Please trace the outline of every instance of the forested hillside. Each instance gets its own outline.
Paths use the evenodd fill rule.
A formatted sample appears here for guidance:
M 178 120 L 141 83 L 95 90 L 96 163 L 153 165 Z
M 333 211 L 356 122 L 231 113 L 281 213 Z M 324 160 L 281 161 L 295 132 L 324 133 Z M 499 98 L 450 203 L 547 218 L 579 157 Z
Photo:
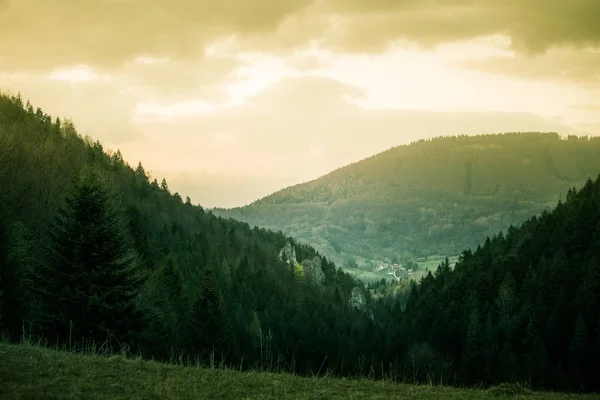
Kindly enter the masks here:
M 228 210 L 213 210 L 218 214 L 245 221 L 252 225 L 278 230 L 314 247 L 343 267 L 372 269 L 382 262 L 407 264 L 412 261 L 425 263 L 427 256 L 457 256 L 462 250 L 482 244 L 486 238 L 552 206 L 573 186 L 581 186 L 587 178 L 596 176 L 600 169 L 600 138 L 579 138 L 572 136 L 563 141 L 557 134 L 531 133 L 509 133 L 511 134 L 447 137 L 425 140 L 394 148 L 365 160 L 337 170 L 317 180 L 285 189 L 245 207 Z
M 568 190 L 565 202 L 559 203 L 554 210 L 529 219 L 522 226 L 494 236 L 474 251 L 464 251 L 453 271 L 443 263 L 434 274 L 428 274 L 419 285 L 413 284 L 410 297 L 403 316 L 408 342 L 417 345 L 416 349 L 426 373 L 428 366 L 436 364 L 438 376 L 447 365 L 465 383 L 517 380 L 529 381 L 533 386 L 564 390 L 600 390 L 598 375 L 600 366 L 600 176 L 594 181 L 588 180 L 580 191 Z
M 249 368 L 289 369 L 301 373 L 330 368 L 350 373 L 356 370 L 358 356 L 368 356 L 371 340 L 367 335 L 369 294 L 362 286 L 307 246 L 298 245 L 290 238 L 231 220 L 220 219 L 169 190 L 166 180 L 150 179 L 141 163 L 134 169 L 127 165 L 118 151 L 109 156 L 100 143 L 80 136 L 69 121 L 54 119 L 15 96 L 0 95 L 0 330 L 13 341 L 25 334 L 73 347 L 106 343 L 115 348 L 123 343 L 154 358 L 186 357 L 208 359 Z

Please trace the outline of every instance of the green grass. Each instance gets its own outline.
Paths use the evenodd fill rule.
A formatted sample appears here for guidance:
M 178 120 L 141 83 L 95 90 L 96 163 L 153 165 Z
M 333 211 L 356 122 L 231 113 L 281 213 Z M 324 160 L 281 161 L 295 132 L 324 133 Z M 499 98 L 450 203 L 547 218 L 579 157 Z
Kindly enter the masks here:
M 415 259 L 419 267 L 419 270 L 426 270 L 427 268 L 433 272 L 436 270 L 440 263 L 444 261 L 446 257 L 445 255 L 432 255 L 427 257 L 422 257 Z M 457 262 L 459 257 L 457 254 L 453 256 L 447 256 L 451 265 Z
M 388 280 L 392 280 L 394 278 L 386 273 L 359 269 L 345 269 L 344 271 L 350 274 L 356 279 L 362 280 L 363 282 L 379 281 L 384 278 Z
M 509 397 L 513 398 L 584 399 L 599 398 L 592 395 L 574 395 L 530 392 L 517 385 L 503 385 L 486 390 L 453 388 L 436 386 L 397 384 L 388 381 L 354 380 L 327 378 L 305 378 L 292 375 L 214 369 L 167 364 L 120 356 L 96 356 L 57 351 L 31 345 L 10 345 L 0 343 L 0 399 L 216 399 L 442 399 L 477 399 Z
M 387 273 L 391 272 L 387 269 L 382 271 L 376 271 L 375 267 L 381 264 L 389 264 L 389 261 L 377 259 L 370 260 L 359 256 L 354 256 L 355 260 L 359 268 L 357 269 L 345 269 L 345 271 L 357 279 L 363 280 L 365 282 L 379 281 L 383 278 L 392 281 L 395 279 Z M 427 257 L 419 257 L 414 260 L 418 265 L 418 269 L 413 273 L 411 277 L 418 282 L 430 271 L 434 273 L 439 265 L 445 260 L 446 255 L 434 254 Z M 454 255 L 452 256 L 447 256 L 452 266 L 458 261 L 459 255 Z

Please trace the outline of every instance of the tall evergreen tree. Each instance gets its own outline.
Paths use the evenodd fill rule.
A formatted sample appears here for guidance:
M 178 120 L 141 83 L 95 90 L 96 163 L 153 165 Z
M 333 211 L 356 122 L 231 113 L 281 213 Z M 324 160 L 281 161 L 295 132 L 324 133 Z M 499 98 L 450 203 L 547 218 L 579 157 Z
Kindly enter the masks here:
M 15 223 L 9 231 L 6 226 L 0 228 L 0 288 L 2 300 L 0 306 L 0 314 L 3 314 L 1 325 L 9 340 L 18 340 L 22 332 L 22 325 L 27 313 L 27 294 L 24 285 L 23 271 L 29 266 L 30 256 L 30 244 L 26 236 L 26 231 L 24 227 L 21 223 Z
M 169 190 L 167 182 L 165 178 L 163 178 L 161 182 L 160 187 L 161 189 L 168 192 Z
M 6 251 L 5 239 L 2 230 L 2 226 L 0 221 L 0 333 L 4 330 L 3 321 L 4 308 L 3 297 L 3 281 L 2 276 L 4 271 L 6 267 L 6 255 L 5 251 Z
M 471 311 L 469 319 L 465 345 L 464 357 L 465 369 L 467 374 L 476 380 L 480 378 L 481 372 L 479 367 L 482 363 L 484 344 L 483 328 L 479 320 L 479 313 L 476 308 Z
M 587 330 L 583 318 L 580 314 L 576 321 L 569 345 L 569 353 L 568 357 L 569 367 L 569 371 L 571 375 L 571 380 L 575 386 L 580 381 L 580 377 L 585 371 L 582 370 L 584 365 L 586 346 Z
M 5 329 L 4 322 L 4 316 L 5 312 L 4 305 L 4 295 L 6 280 L 4 277 L 7 272 L 9 267 L 8 262 L 8 236 L 6 231 L 2 220 L 0 220 L 0 333 Z
M 85 338 L 100 341 L 115 338 L 119 341 L 131 339 L 130 334 L 140 326 L 140 317 L 135 308 L 134 301 L 142 280 L 136 272 L 137 259 L 127 228 L 127 221 L 116 200 L 116 196 L 95 172 L 87 170 L 83 172 L 75 183 L 73 192 L 69 195 L 53 222 L 43 261 L 36 264 L 31 279 L 31 288 L 37 303 L 36 321 L 49 338 L 64 342 L 69 338 L 76 340 Z
M 171 257 L 169 257 L 161 272 L 159 282 L 161 291 L 165 294 L 165 302 L 164 306 L 168 311 L 166 315 L 167 321 L 167 325 L 169 329 L 169 342 L 173 344 L 176 348 L 182 348 L 184 345 L 183 341 L 186 331 L 181 329 L 185 322 L 186 315 L 189 310 L 188 301 L 183 289 L 183 278 L 180 270 Z
M 216 358 L 219 358 L 223 352 L 228 352 L 230 343 L 230 335 L 229 328 L 224 315 L 221 294 L 218 288 L 215 273 L 211 267 L 206 267 L 200 283 L 200 292 L 193 306 L 188 328 L 191 351 L 201 357 L 205 357 L 214 352 Z

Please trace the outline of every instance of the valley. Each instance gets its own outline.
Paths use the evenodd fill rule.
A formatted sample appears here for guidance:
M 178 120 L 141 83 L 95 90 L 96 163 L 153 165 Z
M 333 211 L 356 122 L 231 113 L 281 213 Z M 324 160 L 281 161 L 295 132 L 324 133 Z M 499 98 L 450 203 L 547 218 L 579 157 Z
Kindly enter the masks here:
M 22 380 L 36 379 L 33 391 L 62 390 L 68 380 L 71 390 L 102 391 L 96 379 L 78 374 L 77 364 L 102 369 L 106 359 L 79 358 L 64 351 L 92 355 L 136 354 L 137 360 L 129 366 L 140 381 L 118 382 L 119 376 L 108 377 L 122 397 L 136 385 L 148 385 L 146 396 L 158 393 L 145 370 L 171 371 L 189 386 L 191 397 L 201 390 L 190 383 L 189 369 L 176 371 L 166 364 L 176 362 L 235 370 L 232 381 L 244 382 L 243 374 L 256 373 L 270 389 L 276 384 L 269 373 L 292 373 L 305 378 L 326 375 L 340 379 L 368 377 L 383 385 L 388 381 L 411 384 L 393 388 L 425 396 L 487 396 L 495 390 L 572 391 L 600 391 L 595 373 L 600 367 L 600 263 L 600 176 L 593 155 L 599 139 L 570 137 L 565 141 L 552 134 L 519 134 L 435 139 L 411 145 L 420 150 L 410 157 L 412 174 L 382 174 L 380 180 L 397 185 L 377 185 L 370 179 L 382 171 L 369 163 L 399 162 L 393 153 L 338 170 L 320 182 L 287 189 L 238 212 L 258 211 L 304 218 L 303 226 L 318 220 L 314 215 L 337 215 L 318 228 L 327 235 L 309 237 L 333 241 L 342 255 L 352 250 L 352 268 L 373 274 L 362 281 L 315 248 L 291 236 L 215 214 L 171 191 L 166 180 L 151 177 L 140 161 L 134 169 L 119 152 L 107 152 L 99 141 L 81 135 L 70 121 L 54 118 L 17 96 L 0 95 L 0 187 L 5 188 L 0 205 L 0 329 L 2 333 L 0 372 L 15 384 L 9 388 L 16 397 L 32 395 Z M 470 180 L 453 169 L 429 162 L 432 154 L 449 165 L 466 165 L 451 149 L 460 149 L 479 160 Z M 491 153 L 475 155 L 463 141 L 487 142 Z M 509 161 L 532 153 L 529 174 Z M 42 371 L 55 364 L 69 374 L 66 381 Z M 431 386 L 436 382 L 457 387 L 478 387 L 490 391 L 470 392 Z M 378 398 L 374 385 L 365 389 L 360 381 L 351 389 Z M 377 230 L 373 218 L 381 218 L 387 213 L 386 235 Z M 283 394 L 308 398 L 316 394 L 306 391 Z M 304 384 L 290 377 L 290 386 Z M 496 159 L 506 159 L 501 169 Z M 365 193 L 378 194 L 371 201 Z
M 600 45 L 600 0 L 489 1 L 293 0 L 211 0 L 146 1 L 0 0 L 0 400 L 151 399 L 409 399 L 600 399 Z

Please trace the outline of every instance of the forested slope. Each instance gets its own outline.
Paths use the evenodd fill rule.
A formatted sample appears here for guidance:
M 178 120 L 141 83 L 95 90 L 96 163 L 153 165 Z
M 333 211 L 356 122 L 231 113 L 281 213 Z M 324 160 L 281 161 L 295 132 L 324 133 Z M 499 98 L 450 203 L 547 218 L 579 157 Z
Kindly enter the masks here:
M 414 284 L 403 317 L 407 325 L 408 342 L 419 343 L 430 365 L 435 358 L 440 372 L 444 362 L 451 362 L 451 368 L 464 383 L 503 381 L 515 379 L 529 381 L 534 386 L 565 390 L 600 390 L 598 375 L 600 367 L 600 175 L 595 181 L 589 180 L 580 191 L 569 190 L 564 200 L 550 212 L 531 218 L 518 228 L 514 227 L 489 239 L 474 251 L 464 251 L 453 271 L 446 265 L 440 266 L 436 273 L 427 275 L 418 286 Z
M 53 119 L 18 96 L 0 95 L 0 329 L 14 341 L 24 333 L 71 346 L 108 341 L 114 346 L 123 341 L 150 357 L 161 358 L 176 354 L 207 359 L 212 352 L 217 360 L 245 367 L 286 368 L 301 373 L 330 367 L 350 373 L 358 356 L 368 354 L 371 339 L 364 337 L 369 320 L 366 310 L 357 312 L 350 301 L 352 291 L 359 293 L 362 307 L 371 301 L 363 287 L 309 247 L 296 244 L 292 239 L 261 229 L 252 229 L 238 221 L 220 219 L 169 191 L 167 183 L 149 179 L 141 163 L 134 169 L 125 163 L 119 151 L 109 156 L 100 143 L 80 136 L 69 121 Z
M 579 138 L 572 136 L 562 141 L 557 134 L 531 133 L 511 133 L 509 134 L 448 137 L 435 138 L 397 147 L 354 164 L 339 169 L 314 181 L 284 189 L 244 207 L 228 210 L 214 210 L 217 214 L 233 217 L 253 225 L 281 231 L 311 245 L 343 267 L 364 267 L 373 268 L 382 261 L 404 263 L 432 255 L 452 256 L 483 243 L 486 238 L 554 205 L 571 186 L 581 186 L 587 178 L 596 176 L 600 170 L 600 138 Z M 378 261 L 365 266 L 365 259 Z

